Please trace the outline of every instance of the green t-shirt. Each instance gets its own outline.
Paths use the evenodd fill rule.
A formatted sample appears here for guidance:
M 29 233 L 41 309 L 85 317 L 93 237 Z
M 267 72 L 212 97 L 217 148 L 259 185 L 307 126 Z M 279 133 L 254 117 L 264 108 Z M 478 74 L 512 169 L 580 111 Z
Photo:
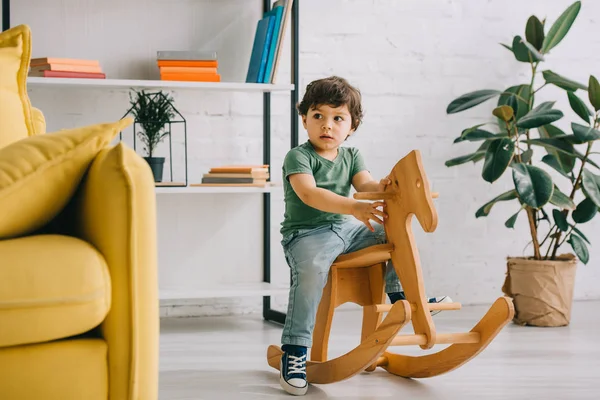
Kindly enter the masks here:
M 313 228 L 327 224 L 344 220 L 347 216 L 339 214 L 324 212 L 307 205 L 300 199 L 294 191 L 289 181 L 289 175 L 297 173 L 313 174 L 317 187 L 326 189 L 345 197 L 349 196 L 353 176 L 366 168 L 364 161 L 357 148 L 349 147 L 340 147 L 337 157 L 332 161 L 317 154 L 311 143 L 308 141 L 288 151 L 282 167 L 285 205 L 284 221 L 282 222 L 281 232 L 284 236 L 298 229 L 304 229 Z

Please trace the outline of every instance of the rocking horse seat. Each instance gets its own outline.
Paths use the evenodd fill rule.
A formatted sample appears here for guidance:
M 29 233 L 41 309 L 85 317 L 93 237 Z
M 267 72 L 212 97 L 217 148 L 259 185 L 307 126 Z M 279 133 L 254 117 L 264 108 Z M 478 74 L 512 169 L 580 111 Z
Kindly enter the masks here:
M 386 262 L 391 259 L 391 253 L 393 249 L 393 244 L 381 244 L 379 245 L 374 245 L 354 252 L 343 254 L 337 257 L 332 266 L 339 268 L 348 268 L 367 267 L 381 263 Z

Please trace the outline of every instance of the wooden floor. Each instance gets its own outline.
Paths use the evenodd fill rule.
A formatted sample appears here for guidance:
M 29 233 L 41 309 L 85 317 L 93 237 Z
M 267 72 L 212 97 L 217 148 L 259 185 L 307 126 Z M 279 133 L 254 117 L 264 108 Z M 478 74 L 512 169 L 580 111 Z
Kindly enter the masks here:
M 305 399 L 437 399 L 495 399 L 510 400 L 541 398 L 551 400 L 567 400 L 600 399 L 600 300 L 574 303 L 572 321 L 570 327 L 556 328 L 521 327 L 510 323 L 483 353 L 459 369 L 442 376 L 420 380 L 410 380 L 394 376 L 379 368 L 375 372 L 361 374 L 343 382 L 326 385 L 311 385 Z M 279 344 L 281 326 L 263 321 L 259 316 L 213 317 L 162 320 L 161 325 L 160 400 L 199 399 L 221 400 L 288 399 L 292 398 L 280 389 L 278 372 L 268 367 L 265 355 L 268 344 Z M 361 312 L 351 310 L 338 312 L 334 317 L 330 350 L 330 356 L 341 355 L 358 344 Z M 434 317 L 438 332 L 468 331 L 485 313 L 486 308 L 478 306 L 443 312 Z M 394 347 L 393 351 L 409 354 L 425 354 L 417 347 Z M 412 328 L 408 326 L 401 332 L 410 333 Z

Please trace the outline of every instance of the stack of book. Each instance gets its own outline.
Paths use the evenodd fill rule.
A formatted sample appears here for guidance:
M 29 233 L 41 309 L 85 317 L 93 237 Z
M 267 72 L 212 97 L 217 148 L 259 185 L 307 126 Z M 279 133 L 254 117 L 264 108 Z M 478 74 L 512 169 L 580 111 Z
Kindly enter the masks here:
M 275 83 L 276 74 L 282 52 L 282 44 L 286 29 L 291 16 L 291 12 L 293 0 L 278 0 L 273 3 L 272 9 L 263 15 L 263 18 L 258 21 L 246 78 L 246 83 Z
M 157 51 L 157 62 L 160 72 L 161 80 L 175 81 L 221 82 L 220 76 L 218 72 L 218 63 L 216 51 Z
M 28 76 L 33 77 L 77 78 L 105 79 L 106 76 L 102 69 L 98 60 L 75 59 L 69 58 L 58 58 L 47 57 L 31 59 L 30 64 L 30 68 Z
M 194 186 L 255 186 L 262 187 L 266 186 L 269 175 L 269 165 L 226 165 L 211 168 L 208 173 L 204 174 L 202 180 L 201 184 L 191 185 Z

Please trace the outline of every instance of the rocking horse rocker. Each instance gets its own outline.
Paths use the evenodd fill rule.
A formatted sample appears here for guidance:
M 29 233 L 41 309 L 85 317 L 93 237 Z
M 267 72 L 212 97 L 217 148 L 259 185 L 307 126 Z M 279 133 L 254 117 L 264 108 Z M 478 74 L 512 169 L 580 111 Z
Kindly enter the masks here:
M 433 200 L 438 195 L 431 192 L 418 149 L 414 150 L 396 164 L 389 175 L 391 182 L 384 192 L 373 193 L 361 192 L 353 196 L 360 200 L 384 200 L 388 218 L 384 225 L 388 244 L 377 245 L 358 251 L 339 256 L 332 265 L 317 313 L 310 359 L 307 363 L 307 380 L 312 383 L 323 384 L 341 381 L 364 371 L 372 371 L 379 366 L 391 373 L 402 377 L 421 378 L 437 376 L 455 369 L 469 361 L 482 351 L 514 316 L 514 306 L 508 297 L 499 297 L 484 316 L 470 332 L 437 334 L 430 310 L 457 310 L 462 306 L 458 303 L 429 304 L 426 298 L 418 252 L 411 230 L 411 218 L 413 213 L 426 233 L 435 231 L 438 219 Z M 363 307 L 362 333 L 360 345 L 340 357 L 327 360 L 328 342 L 334 309 L 347 302 L 353 302 Z M 406 300 L 397 301 L 393 305 L 385 304 L 384 277 L 386 263 L 391 258 L 405 293 Z M 423 349 L 430 349 L 436 344 L 451 344 L 441 351 L 421 356 L 409 356 L 387 352 L 389 346 L 419 345 Z M 270 345 L 267 352 L 268 365 L 279 370 L 282 351 L 279 346 Z M 396 335 L 411 320 L 414 334 Z M 383 313 L 387 312 L 387 317 L 382 321 Z

